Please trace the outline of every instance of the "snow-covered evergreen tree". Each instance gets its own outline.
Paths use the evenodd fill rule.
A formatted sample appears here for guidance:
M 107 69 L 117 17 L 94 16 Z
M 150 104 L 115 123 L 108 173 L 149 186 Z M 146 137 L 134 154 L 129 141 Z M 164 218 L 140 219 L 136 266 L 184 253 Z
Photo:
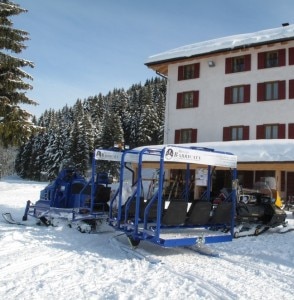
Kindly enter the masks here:
M 6 0 L 0 1 L 0 143 L 6 147 L 10 145 L 19 145 L 30 137 L 32 133 L 36 131 L 36 126 L 29 119 L 33 116 L 28 112 L 20 107 L 21 104 L 36 105 L 37 103 L 26 96 L 26 92 L 33 87 L 25 81 L 33 78 L 21 68 L 35 66 L 32 62 L 20 58 L 14 55 L 21 53 L 26 47 L 24 43 L 29 39 L 28 33 L 22 30 L 14 29 L 11 17 L 15 16 L 28 11 L 10 1 Z
M 65 142 L 61 131 L 61 128 L 57 126 L 56 127 L 52 126 L 49 131 L 48 136 L 48 144 L 45 151 L 44 156 L 44 164 L 45 168 L 41 168 L 47 173 L 47 178 L 51 179 L 55 178 L 59 172 L 64 156 L 64 150 L 65 152 L 64 146 Z
M 157 78 L 155 79 L 147 80 L 144 86 L 135 83 L 129 90 L 115 89 L 105 96 L 99 95 L 83 100 L 78 99 L 73 107 L 64 106 L 60 111 L 46 110 L 37 121 L 38 125 L 44 127 L 46 131 L 33 136 L 26 147 L 22 147 L 18 156 L 17 163 L 18 174 L 35 180 L 45 172 L 51 179 L 55 178 L 61 167 L 71 166 L 85 173 L 89 167 L 91 157 L 95 148 L 111 149 L 116 145 L 133 147 L 151 144 L 159 144 L 163 142 L 163 133 L 165 102 L 166 81 Z M 118 166 L 110 162 L 110 164 L 99 164 L 99 171 L 109 172 L 113 175 L 117 175 Z M 28 163 L 35 163 L 29 167 L 34 171 L 27 172 Z M 35 157 L 32 162 L 29 157 Z
M 85 174 L 88 169 L 89 161 L 89 148 L 87 143 L 84 139 L 85 131 L 78 119 L 75 119 L 71 129 L 68 141 L 66 145 L 64 158 L 63 162 L 65 167 L 70 167 L 75 169 L 79 171 L 80 173 Z

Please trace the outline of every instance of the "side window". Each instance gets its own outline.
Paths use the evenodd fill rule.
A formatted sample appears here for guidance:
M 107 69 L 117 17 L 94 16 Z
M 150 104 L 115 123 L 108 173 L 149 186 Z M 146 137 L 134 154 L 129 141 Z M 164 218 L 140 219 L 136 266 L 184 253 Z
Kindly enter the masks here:
M 286 95 L 286 81 L 273 81 L 271 82 L 258 83 L 257 86 L 257 101 L 263 101 L 278 100 L 285 99 Z
M 242 57 L 236 57 L 232 58 L 232 64 L 233 70 L 231 71 L 235 72 L 239 72 L 244 71 L 245 67 L 245 61 L 244 56 L 240 56 Z
M 244 102 L 244 86 L 236 86 L 232 87 L 232 103 L 240 103 Z
M 265 83 L 265 100 L 277 100 L 278 98 L 278 88 L 279 90 L 278 82 L 269 82 Z
M 183 129 L 175 130 L 175 144 L 186 143 L 193 143 L 197 142 L 197 129 L 194 129 L 190 128 L 188 129 Z
M 194 63 L 196 64 L 191 64 L 180 66 L 178 68 L 178 80 L 185 80 L 199 78 L 200 72 L 200 63 Z
M 276 124 L 274 125 L 265 125 L 265 129 L 264 127 L 265 133 L 265 139 L 277 139 L 278 137 L 278 125 Z
M 280 50 L 262 52 L 258 53 L 258 69 L 270 68 L 284 66 L 286 65 L 286 49 L 278 49 Z
M 225 71 L 226 74 L 233 73 L 241 72 L 246 71 L 250 71 L 251 69 L 251 55 L 242 55 L 244 56 L 230 57 L 226 58 Z
M 232 127 L 231 130 L 232 134 L 232 138 L 233 142 L 235 140 L 243 140 L 243 127 Z
M 285 139 L 286 124 L 263 124 L 261 125 L 257 125 L 256 130 L 256 138 L 259 139 Z
M 182 107 L 185 108 L 193 107 L 193 99 L 194 93 L 192 92 L 184 92 L 183 95 L 183 103 Z
M 225 89 L 225 93 L 224 104 L 228 104 L 245 103 L 250 102 L 250 85 L 237 85 L 239 86 L 234 86 L 226 87 Z
M 177 96 L 177 103 L 176 107 L 177 109 L 186 108 L 198 107 L 199 103 L 199 91 L 184 91 L 186 92 L 178 93 Z
M 267 52 L 265 55 L 265 67 L 268 68 L 275 67 L 279 66 L 278 52 L 276 51 L 272 51 L 274 52 Z
M 249 138 L 249 126 L 231 126 L 229 127 L 224 127 L 223 130 L 223 141 L 229 141 L 244 140 L 248 140 Z

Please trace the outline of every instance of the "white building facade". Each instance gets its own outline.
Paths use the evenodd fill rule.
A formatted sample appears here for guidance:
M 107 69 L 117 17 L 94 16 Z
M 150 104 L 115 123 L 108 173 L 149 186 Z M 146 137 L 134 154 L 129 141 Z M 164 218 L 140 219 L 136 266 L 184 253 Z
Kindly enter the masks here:
M 146 65 L 167 77 L 167 96 L 164 143 L 181 143 L 265 139 L 283 139 L 294 138 L 294 25 L 243 35 L 234 36 L 195 44 L 183 47 L 150 57 Z
M 234 142 L 234 154 L 241 158 L 248 155 L 244 153 L 245 145 L 249 150 L 252 146 L 259 155 L 252 156 L 248 159 L 238 160 L 238 171 L 243 181 L 245 186 L 251 186 L 257 180 L 264 177 L 275 177 L 278 188 L 284 199 L 294 196 L 294 160 L 283 154 L 284 150 L 274 159 L 264 159 L 270 157 L 271 147 L 275 147 L 277 141 L 285 140 L 288 146 L 283 148 L 294 154 L 294 25 L 285 24 L 280 27 L 247 34 L 236 35 L 189 45 L 174 49 L 149 57 L 145 65 L 167 78 L 167 89 L 164 144 L 201 143 L 205 148 L 216 142 L 220 151 Z M 262 140 L 266 140 L 266 144 L 261 146 Z M 255 139 L 257 143 L 252 143 Z M 266 154 L 262 148 L 266 149 Z

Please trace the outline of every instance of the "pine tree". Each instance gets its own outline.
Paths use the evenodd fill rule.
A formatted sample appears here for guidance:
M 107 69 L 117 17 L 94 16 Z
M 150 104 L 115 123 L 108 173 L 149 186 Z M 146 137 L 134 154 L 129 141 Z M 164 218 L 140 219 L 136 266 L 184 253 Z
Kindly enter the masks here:
M 10 54 L 20 54 L 26 47 L 24 42 L 28 40 L 28 33 L 22 30 L 14 29 L 13 24 L 10 18 L 21 13 L 27 12 L 27 10 L 20 8 L 20 6 L 8 0 L 1 0 L 0 3 L 0 86 L 0 141 L 6 148 L 10 145 L 19 145 L 30 137 L 32 133 L 36 131 L 37 127 L 29 120 L 32 116 L 30 113 L 20 107 L 21 104 L 36 105 L 37 103 L 26 96 L 26 91 L 32 89 L 32 86 L 24 80 L 32 80 L 32 77 L 20 68 L 27 67 L 35 67 L 32 62 L 19 58 Z
M 124 143 L 132 148 L 137 146 L 163 144 L 163 133 L 166 86 L 166 82 L 159 78 L 146 81 L 145 85 L 135 84 L 129 90 L 115 89 L 104 97 L 100 94 L 82 101 L 78 99 L 73 107 L 64 106 L 60 111 L 46 110 L 36 122 L 38 126 L 45 127 L 46 131 L 32 137 L 21 149 L 16 162 L 17 173 L 28 179 L 39 179 L 45 172 L 50 179 L 54 179 L 61 167 L 73 167 L 86 174 L 94 148 L 113 149 L 115 144 Z M 114 163 L 100 163 L 97 167 L 97 171 L 108 172 L 117 177 L 118 165 Z

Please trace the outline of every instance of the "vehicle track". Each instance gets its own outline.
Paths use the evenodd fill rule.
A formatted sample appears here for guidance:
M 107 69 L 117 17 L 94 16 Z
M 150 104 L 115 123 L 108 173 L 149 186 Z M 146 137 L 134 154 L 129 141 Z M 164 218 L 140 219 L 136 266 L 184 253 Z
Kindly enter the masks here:
M 246 253 L 234 253 L 234 251 L 220 251 L 220 257 L 211 257 L 203 255 L 185 248 L 177 248 L 169 249 L 158 247 L 147 247 L 143 242 L 136 251 L 127 251 L 126 257 L 130 258 L 149 261 L 160 272 L 166 277 L 175 277 L 187 283 L 187 286 L 193 286 L 197 294 L 204 290 L 203 298 L 208 299 L 218 299 L 222 297 L 226 299 L 246 299 L 258 297 L 258 293 L 249 287 L 257 285 L 268 299 L 275 299 L 276 294 L 280 295 L 282 299 L 292 299 L 293 290 L 294 274 L 293 268 L 286 263 L 282 258 L 274 264 L 269 257 L 261 254 L 255 256 L 254 253 L 244 254 Z M 236 278 L 241 281 L 244 281 L 244 288 L 234 285 Z M 273 282 L 272 292 L 268 290 L 268 282 Z M 227 249 L 233 250 L 229 246 Z M 209 272 L 210 268 L 214 272 Z M 180 265 L 177 261 L 181 261 Z M 199 292 L 196 288 L 199 287 Z
M 163 275 L 164 278 L 169 277 L 174 277 L 181 278 L 184 282 L 188 282 L 187 285 L 192 287 L 197 290 L 199 286 L 198 295 L 203 289 L 206 291 L 203 295 L 203 299 L 218 299 L 221 295 L 225 295 L 227 299 L 237 299 L 237 295 L 232 292 L 225 287 L 220 284 L 208 280 L 204 280 L 204 276 L 200 273 L 196 273 L 195 270 L 190 268 L 189 263 L 183 262 L 179 267 L 178 263 L 176 266 L 169 258 L 169 256 L 161 255 L 163 256 L 158 256 L 152 253 L 140 248 L 133 249 L 129 246 L 123 243 L 114 237 L 110 239 L 110 244 L 117 249 L 119 249 L 124 252 L 127 258 L 137 259 L 144 260 L 148 262 L 158 269 L 157 272 L 169 275 Z M 173 251 L 177 256 L 180 250 L 177 249 L 172 251 Z M 167 250 L 161 247 L 162 253 Z M 195 252 L 194 254 L 197 258 L 198 255 Z M 187 250 L 187 254 L 192 251 Z M 204 255 L 199 255 L 202 257 Z

